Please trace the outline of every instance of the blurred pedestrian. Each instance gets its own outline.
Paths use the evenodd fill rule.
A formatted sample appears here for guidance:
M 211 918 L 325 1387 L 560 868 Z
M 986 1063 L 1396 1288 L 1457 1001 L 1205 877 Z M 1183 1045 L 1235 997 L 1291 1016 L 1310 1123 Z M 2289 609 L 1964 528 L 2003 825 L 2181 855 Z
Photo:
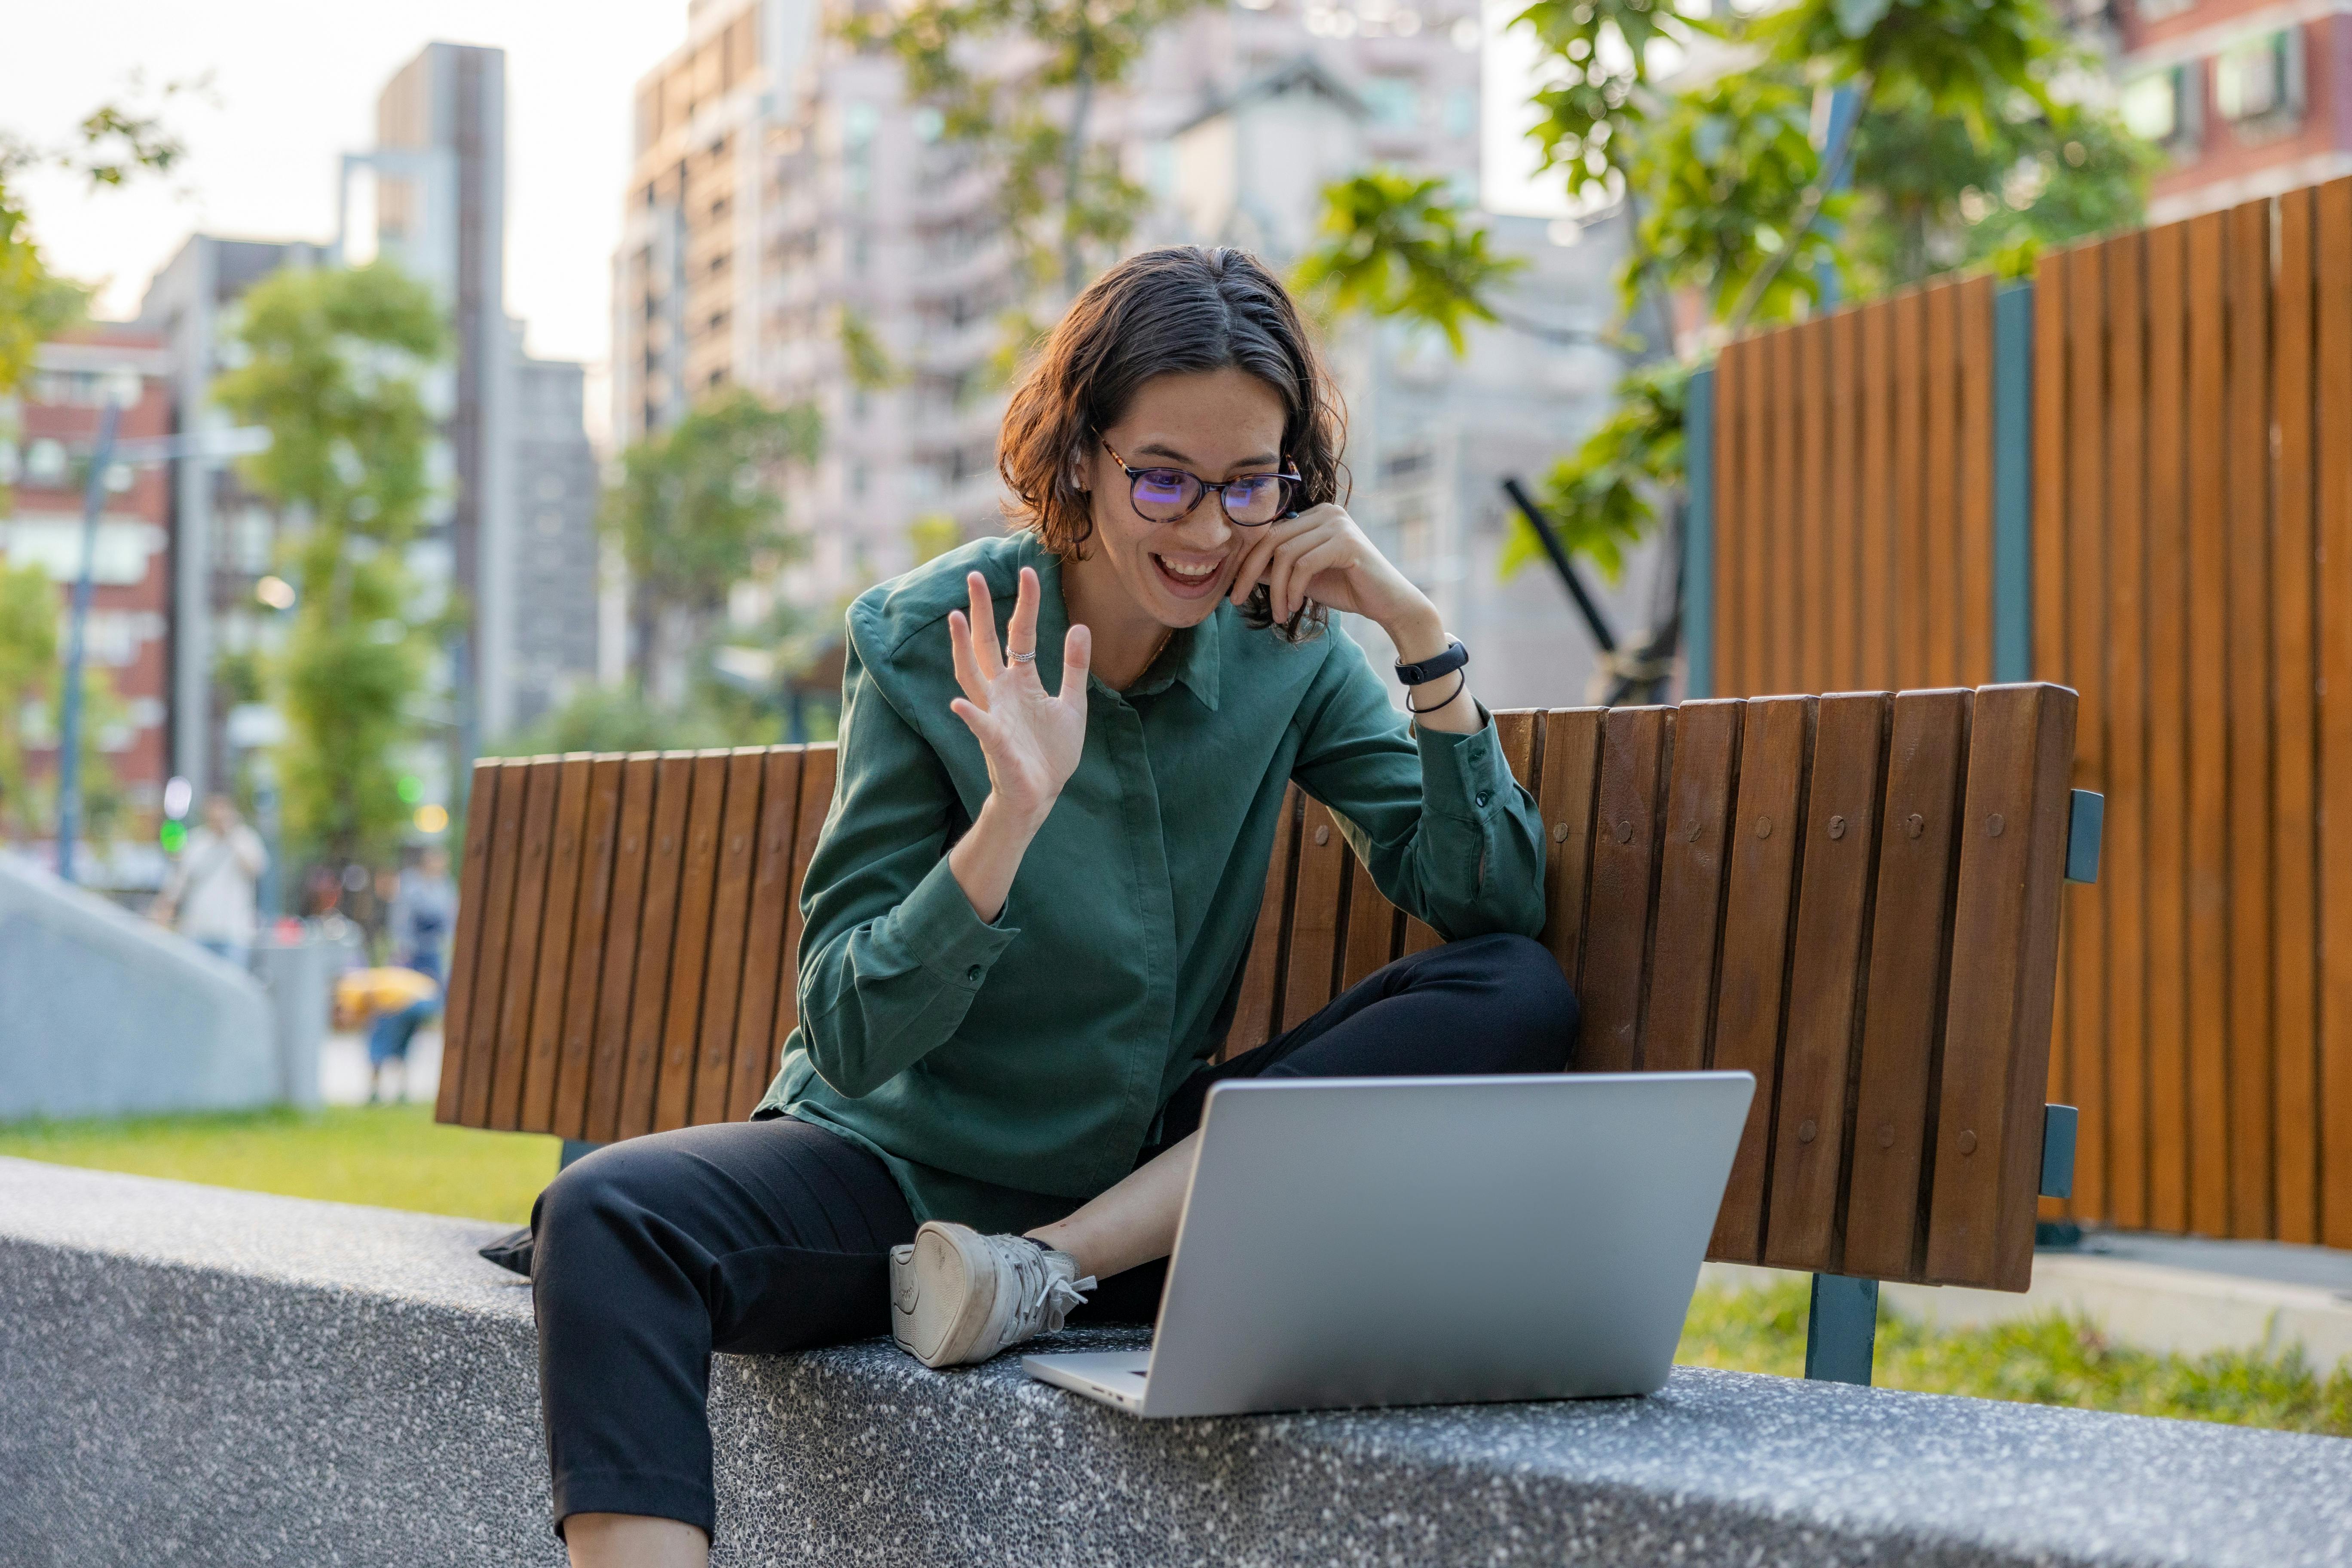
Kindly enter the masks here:
M 389 1097 L 396 1102 L 406 1098 L 409 1086 L 408 1052 L 417 1027 L 440 1009 L 441 991 L 435 978 L 410 967 L 388 966 L 348 971 L 335 981 L 334 1009 L 337 1028 L 352 1030 L 367 1024 L 370 1078 L 369 1104 L 380 1103 L 385 1068 L 396 1061 L 401 1068 L 401 1091 Z
M 447 852 L 438 845 L 424 847 L 416 863 L 400 873 L 388 920 L 392 963 L 428 975 L 438 984 L 444 981 L 446 948 L 454 929 L 457 891 L 450 876 Z
M 154 918 L 230 963 L 247 968 L 257 932 L 257 888 L 268 860 L 259 836 L 241 820 L 234 804 L 226 795 L 214 794 L 205 801 L 202 822 L 189 836 L 183 856 L 158 898 L 152 911 Z

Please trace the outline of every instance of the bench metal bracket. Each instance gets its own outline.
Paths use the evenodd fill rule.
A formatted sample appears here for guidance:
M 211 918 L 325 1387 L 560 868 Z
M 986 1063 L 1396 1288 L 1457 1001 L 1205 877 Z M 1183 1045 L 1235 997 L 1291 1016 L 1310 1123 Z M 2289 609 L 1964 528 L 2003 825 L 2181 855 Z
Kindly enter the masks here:
M 1835 1381 L 1868 1387 L 1872 1382 L 1879 1285 L 1877 1280 L 1817 1273 L 1812 1275 L 1804 1375 L 1809 1380 Z
M 2041 1196 L 2062 1199 L 2071 1197 L 2074 1171 L 2078 1115 L 2077 1109 L 2070 1104 L 2046 1103 L 2039 1192 Z
M 2100 866 L 2104 819 L 2104 795 L 2097 792 L 2077 789 L 2071 791 L 2069 830 L 2064 869 L 2064 880 L 2081 883 L 2096 883 Z

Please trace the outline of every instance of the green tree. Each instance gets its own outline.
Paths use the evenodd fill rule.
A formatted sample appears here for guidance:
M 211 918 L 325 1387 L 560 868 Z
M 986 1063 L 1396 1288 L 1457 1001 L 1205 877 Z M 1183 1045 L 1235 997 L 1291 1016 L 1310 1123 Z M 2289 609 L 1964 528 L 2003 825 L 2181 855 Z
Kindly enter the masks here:
M 784 464 L 814 461 L 823 429 L 816 410 L 803 405 L 776 410 L 740 387 L 700 404 L 673 428 L 649 435 L 621 453 L 619 481 L 603 498 L 602 526 L 617 545 L 631 576 L 636 693 L 678 706 L 686 700 L 689 658 L 709 638 L 730 586 L 761 568 L 780 566 L 799 542 L 784 528 L 784 507 L 774 480 Z
M 248 292 L 236 333 L 245 362 L 214 382 L 213 399 L 242 422 L 268 427 L 273 442 L 266 452 L 242 460 L 246 479 L 260 493 L 299 510 L 306 522 L 290 543 L 289 571 L 298 594 L 289 637 L 271 672 L 286 713 L 289 738 L 278 751 L 287 833 L 296 854 L 345 861 L 378 858 L 394 847 L 406 817 L 393 752 L 410 732 L 408 711 L 422 682 L 427 650 L 402 550 L 415 537 L 433 491 L 426 459 L 436 424 L 420 390 L 423 376 L 447 348 L 441 308 L 430 288 L 382 263 L 352 270 L 280 271 Z
M 1619 341 L 1633 360 L 1613 416 L 1548 476 L 1543 499 L 1578 551 L 1612 573 L 1624 550 L 1682 504 L 1682 374 L 1653 367 L 1675 350 L 1666 305 L 1671 293 L 1696 295 L 1708 319 L 1698 353 L 1754 322 L 1786 320 L 1810 310 L 1833 284 L 1848 299 L 1905 285 L 1948 266 L 1994 265 L 2011 274 L 2030 268 L 2037 248 L 2139 220 L 2154 157 L 2109 112 L 2067 101 L 2053 86 L 2077 64 L 2044 0 L 1805 0 L 1726 26 L 1685 16 L 1663 0 L 1536 0 L 1514 20 L 1533 29 L 1558 78 L 1537 94 L 1536 142 L 1569 195 L 1593 210 L 1621 213 L 1628 233 Z M 1495 316 L 1490 279 L 1465 283 L 1434 259 L 1461 246 L 1466 214 L 1401 211 L 1376 246 L 1412 283 L 1359 301 L 1362 310 L 1457 332 L 1462 320 Z M 1380 226 L 1345 216 L 1359 195 L 1345 184 L 1326 194 L 1333 235 L 1307 267 L 1370 262 L 1343 247 Z M 1652 69 L 1711 34 L 1727 42 L 1734 68 L 1669 87 Z M 1523 523 L 1504 561 L 1513 570 L 1540 552 Z M 1833 136 L 1818 137 L 1815 110 L 1843 94 Z

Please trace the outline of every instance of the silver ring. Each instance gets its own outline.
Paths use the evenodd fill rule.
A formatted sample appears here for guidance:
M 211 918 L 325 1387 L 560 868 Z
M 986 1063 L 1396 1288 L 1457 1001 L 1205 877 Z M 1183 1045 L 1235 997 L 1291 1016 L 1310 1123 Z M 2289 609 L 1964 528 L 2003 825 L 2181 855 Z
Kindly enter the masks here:
M 1034 663 L 1037 654 L 1033 650 L 1025 653 L 1020 652 L 1010 652 L 1009 657 L 1013 662 L 1025 664 Z

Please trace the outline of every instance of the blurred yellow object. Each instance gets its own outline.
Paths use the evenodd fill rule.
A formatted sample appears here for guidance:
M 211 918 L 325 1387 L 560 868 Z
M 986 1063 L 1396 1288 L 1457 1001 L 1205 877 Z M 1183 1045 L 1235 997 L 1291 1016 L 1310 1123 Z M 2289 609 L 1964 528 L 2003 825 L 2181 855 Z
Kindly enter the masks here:
M 348 971 L 337 979 L 333 1004 L 337 1028 L 356 1029 L 381 1014 L 397 1011 L 437 994 L 439 988 L 430 977 L 416 971 L 399 967 L 383 967 Z
M 419 832 L 428 835 L 436 835 L 447 828 L 449 818 L 447 811 L 440 805 L 429 804 L 417 807 L 413 816 L 414 825 Z

